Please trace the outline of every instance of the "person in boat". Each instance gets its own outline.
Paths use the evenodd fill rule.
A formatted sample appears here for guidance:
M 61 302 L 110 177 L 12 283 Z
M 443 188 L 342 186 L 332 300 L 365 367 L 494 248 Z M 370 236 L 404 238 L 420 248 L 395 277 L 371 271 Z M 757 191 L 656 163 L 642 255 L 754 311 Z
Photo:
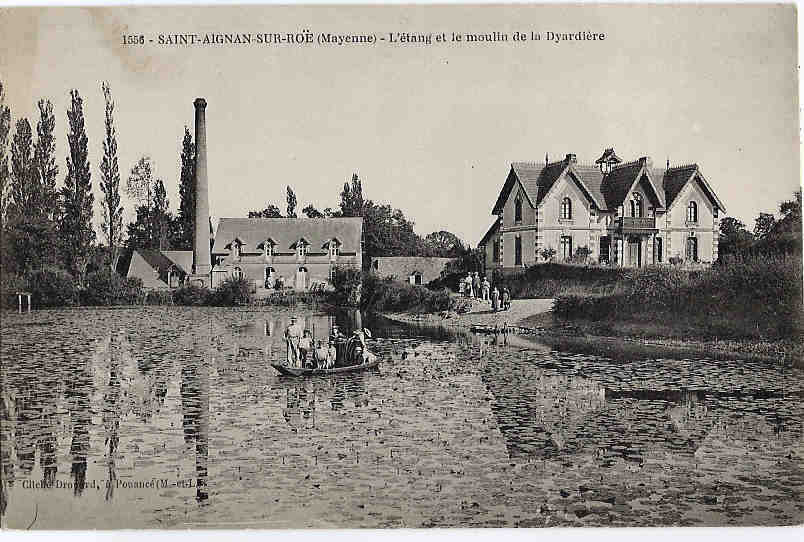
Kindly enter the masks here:
M 285 338 L 287 345 L 287 362 L 289 367 L 302 367 L 300 360 L 299 344 L 304 331 L 302 326 L 298 322 L 298 318 L 293 315 L 290 319 L 290 324 L 285 332 Z
M 304 330 L 303 335 L 299 341 L 299 350 L 300 364 L 303 368 L 309 365 L 313 365 L 313 361 L 311 353 L 313 347 L 312 338 L 310 330 Z
M 320 369 L 330 369 L 334 361 L 334 357 L 330 357 L 330 350 L 329 345 L 324 345 L 322 340 L 317 340 L 313 353 L 315 368 Z
M 496 313 L 499 309 L 499 304 L 500 296 L 498 288 L 495 286 L 492 291 L 491 294 L 491 298 L 492 310 Z

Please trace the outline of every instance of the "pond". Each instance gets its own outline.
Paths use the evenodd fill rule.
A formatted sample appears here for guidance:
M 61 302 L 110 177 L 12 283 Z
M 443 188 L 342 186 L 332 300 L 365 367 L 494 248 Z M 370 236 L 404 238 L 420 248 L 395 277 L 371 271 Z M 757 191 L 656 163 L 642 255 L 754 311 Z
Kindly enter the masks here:
M 776 525 L 801 524 L 804 507 L 803 370 L 768 363 L 698 359 L 614 359 L 554 350 L 536 341 L 513 336 L 504 341 L 437 328 L 410 328 L 348 314 L 302 314 L 305 326 L 323 339 L 334 322 L 344 330 L 366 326 L 375 334 L 369 346 L 384 361 L 376 371 L 301 379 L 280 377 L 268 363 L 285 355 L 282 336 L 291 312 L 285 309 L 252 310 L 212 308 L 142 307 L 138 308 L 57 310 L 2 315 L 2 430 L 2 525 L 13 528 L 250 528 Z

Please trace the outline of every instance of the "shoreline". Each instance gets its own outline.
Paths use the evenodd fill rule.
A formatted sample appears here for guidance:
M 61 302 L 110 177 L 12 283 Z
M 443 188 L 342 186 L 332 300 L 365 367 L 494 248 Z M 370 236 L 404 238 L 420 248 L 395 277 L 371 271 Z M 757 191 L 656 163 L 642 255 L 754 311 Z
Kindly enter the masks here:
M 597 323 L 585 321 L 556 321 L 552 314 L 552 299 L 513 299 L 511 310 L 492 313 L 485 302 L 475 301 L 470 312 L 463 314 L 452 314 L 447 318 L 437 313 L 407 313 L 403 312 L 381 313 L 383 317 L 401 324 L 448 327 L 469 330 L 474 326 L 513 326 L 524 332 L 522 338 L 532 338 L 556 348 L 567 348 L 586 353 L 594 353 L 618 359 L 625 359 L 638 355 L 649 357 L 674 356 L 701 356 L 721 360 L 737 359 L 762 361 L 782 364 L 789 363 L 796 367 L 804 367 L 804 359 L 801 348 L 796 348 L 793 343 L 764 341 L 751 339 L 742 341 L 698 338 L 680 339 L 659 335 L 642 336 L 630 333 L 616 334 L 600 334 Z M 634 328 L 633 324 L 623 327 Z

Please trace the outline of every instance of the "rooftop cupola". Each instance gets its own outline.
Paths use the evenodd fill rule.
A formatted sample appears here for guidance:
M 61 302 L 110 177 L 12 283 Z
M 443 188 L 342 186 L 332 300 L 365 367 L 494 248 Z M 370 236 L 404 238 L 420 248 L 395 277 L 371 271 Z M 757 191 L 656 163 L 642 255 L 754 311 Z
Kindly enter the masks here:
M 600 158 L 595 161 L 595 164 L 599 165 L 601 172 L 605 174 L 609 173 L 614 166 L 623 162 L 616 154 L 613 148 L 606 148 Z

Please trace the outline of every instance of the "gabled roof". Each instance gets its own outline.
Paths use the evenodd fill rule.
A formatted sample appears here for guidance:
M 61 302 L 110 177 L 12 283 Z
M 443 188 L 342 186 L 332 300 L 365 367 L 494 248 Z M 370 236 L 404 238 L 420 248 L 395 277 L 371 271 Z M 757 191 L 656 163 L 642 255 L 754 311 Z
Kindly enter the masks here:
M 712 203 L 716 205 L 720 211 L 726 211 L 725 206 L 715 193 L 702 174 L 697 164 L 688 164 L 663 170 L 659 170 L 662 174 L 663 183 L 662 183 L 665 194 L 666 205 L 668 209 L 672 206 L 678 195 L 686 185 L 686 184 L 694 179 L 698 180 L 703 190 Z
M 523 183 L 521 176 L 517 175 L 513 163 L 512 165 L 509 174 L 504 185 L 492 210 L 492 214 L 497 214 L 501 212 L 514 186 L 522 185 L 527 199 L 531 206 L 535 206 L 534 199 L 531 197 Z
M 321 246 L 336 236 L 342 243 L 341 251 L 361 253 L 362 217 L 346 217 L 338 218 L 220 218 L 212 252 L 218 254 L 227 254 L 226 245 L 237 237 L 243 242 L 244 252 L 256 251 L 258 246 L 269 238 L 277 241 L 276 250 L 291 250 L 299 239 L 303 238 L 313 246 Z
M 417 257 L 372 257 L 370 269 L 382 277 L 392 276 L 399 280 L 404 280 L 415 273 L 421 274 L 425 283 L 440 277 L 446 266 L 454 258 L 428 257 Z M 374 268 L 374 261 L 379 263 L 377 270 Z
M 564 175 L 569 175 L 600 211 L 614 210 L 621 205 L 634 186 L 646 179 L 655 199 L 654 204 L 661 208 L 669 208 L 682 188 L 693 178 L 697 178 L 702 188 L 716 205 L 723 211 L 725 208 L 695 164 L 667 169 L 652 168 L 648 159 L 641 159 L 631 162 L 614 165 L 609 173 L 604 175 L 597 166 L 577 163 L 567 159 L 552 163 L 512 162 L 509 174 L 493 208 L 492 214 L 499 214 L 515 186 L 521 184 L 528 200 L 534 207 L 540 204 L 558 180 Z M 603 160 L 613 163 L 619 160 L 612 149 L 607 149 L 597 162 Z
M 499 220 L 495 220 L 489 228 L 486 233 L 481 239 L 478 245 L 481 246 L 486 244 L 491 236 L 498 230 L 499 226 Z
M 609 209 L 613 209 L 623 204 L 624 200 L 637 184 L 646 178 L 653 195 L 653 204 L 660 208 L 664 207 L 664 198 L 661 190 L 654 184 L 654 180 L 658 180 L 662 177 L 654 178 L 651 168 L 647 167 L 646 162 L 642 159 L 616 166 L 603 178 L 603 191 Z
M 154 249 L 138 249 L 133 252 L 127 275 L 128 278 L 136 277 L 142 280 L 144 288 L 168 288 L 167 279 L 169 269 L 184 274 L 188 274 L 192 266 L 193 251 L 161 251 Z
M 529 200 L 534 207 L 539 205 L 562 175 L 569 173 L 579 186 L 596 206 L 602 210 L 606 210 L 605 201 L 601 192 L 602 174 L 596 166 L 573 163 L 563 160 L 556 162 L 542 164 L 531 162 L 514 162 L 511 166 L 511 171 L 492 211 L 493 215 L 499 213 L 517 182 L 521 183 Z

